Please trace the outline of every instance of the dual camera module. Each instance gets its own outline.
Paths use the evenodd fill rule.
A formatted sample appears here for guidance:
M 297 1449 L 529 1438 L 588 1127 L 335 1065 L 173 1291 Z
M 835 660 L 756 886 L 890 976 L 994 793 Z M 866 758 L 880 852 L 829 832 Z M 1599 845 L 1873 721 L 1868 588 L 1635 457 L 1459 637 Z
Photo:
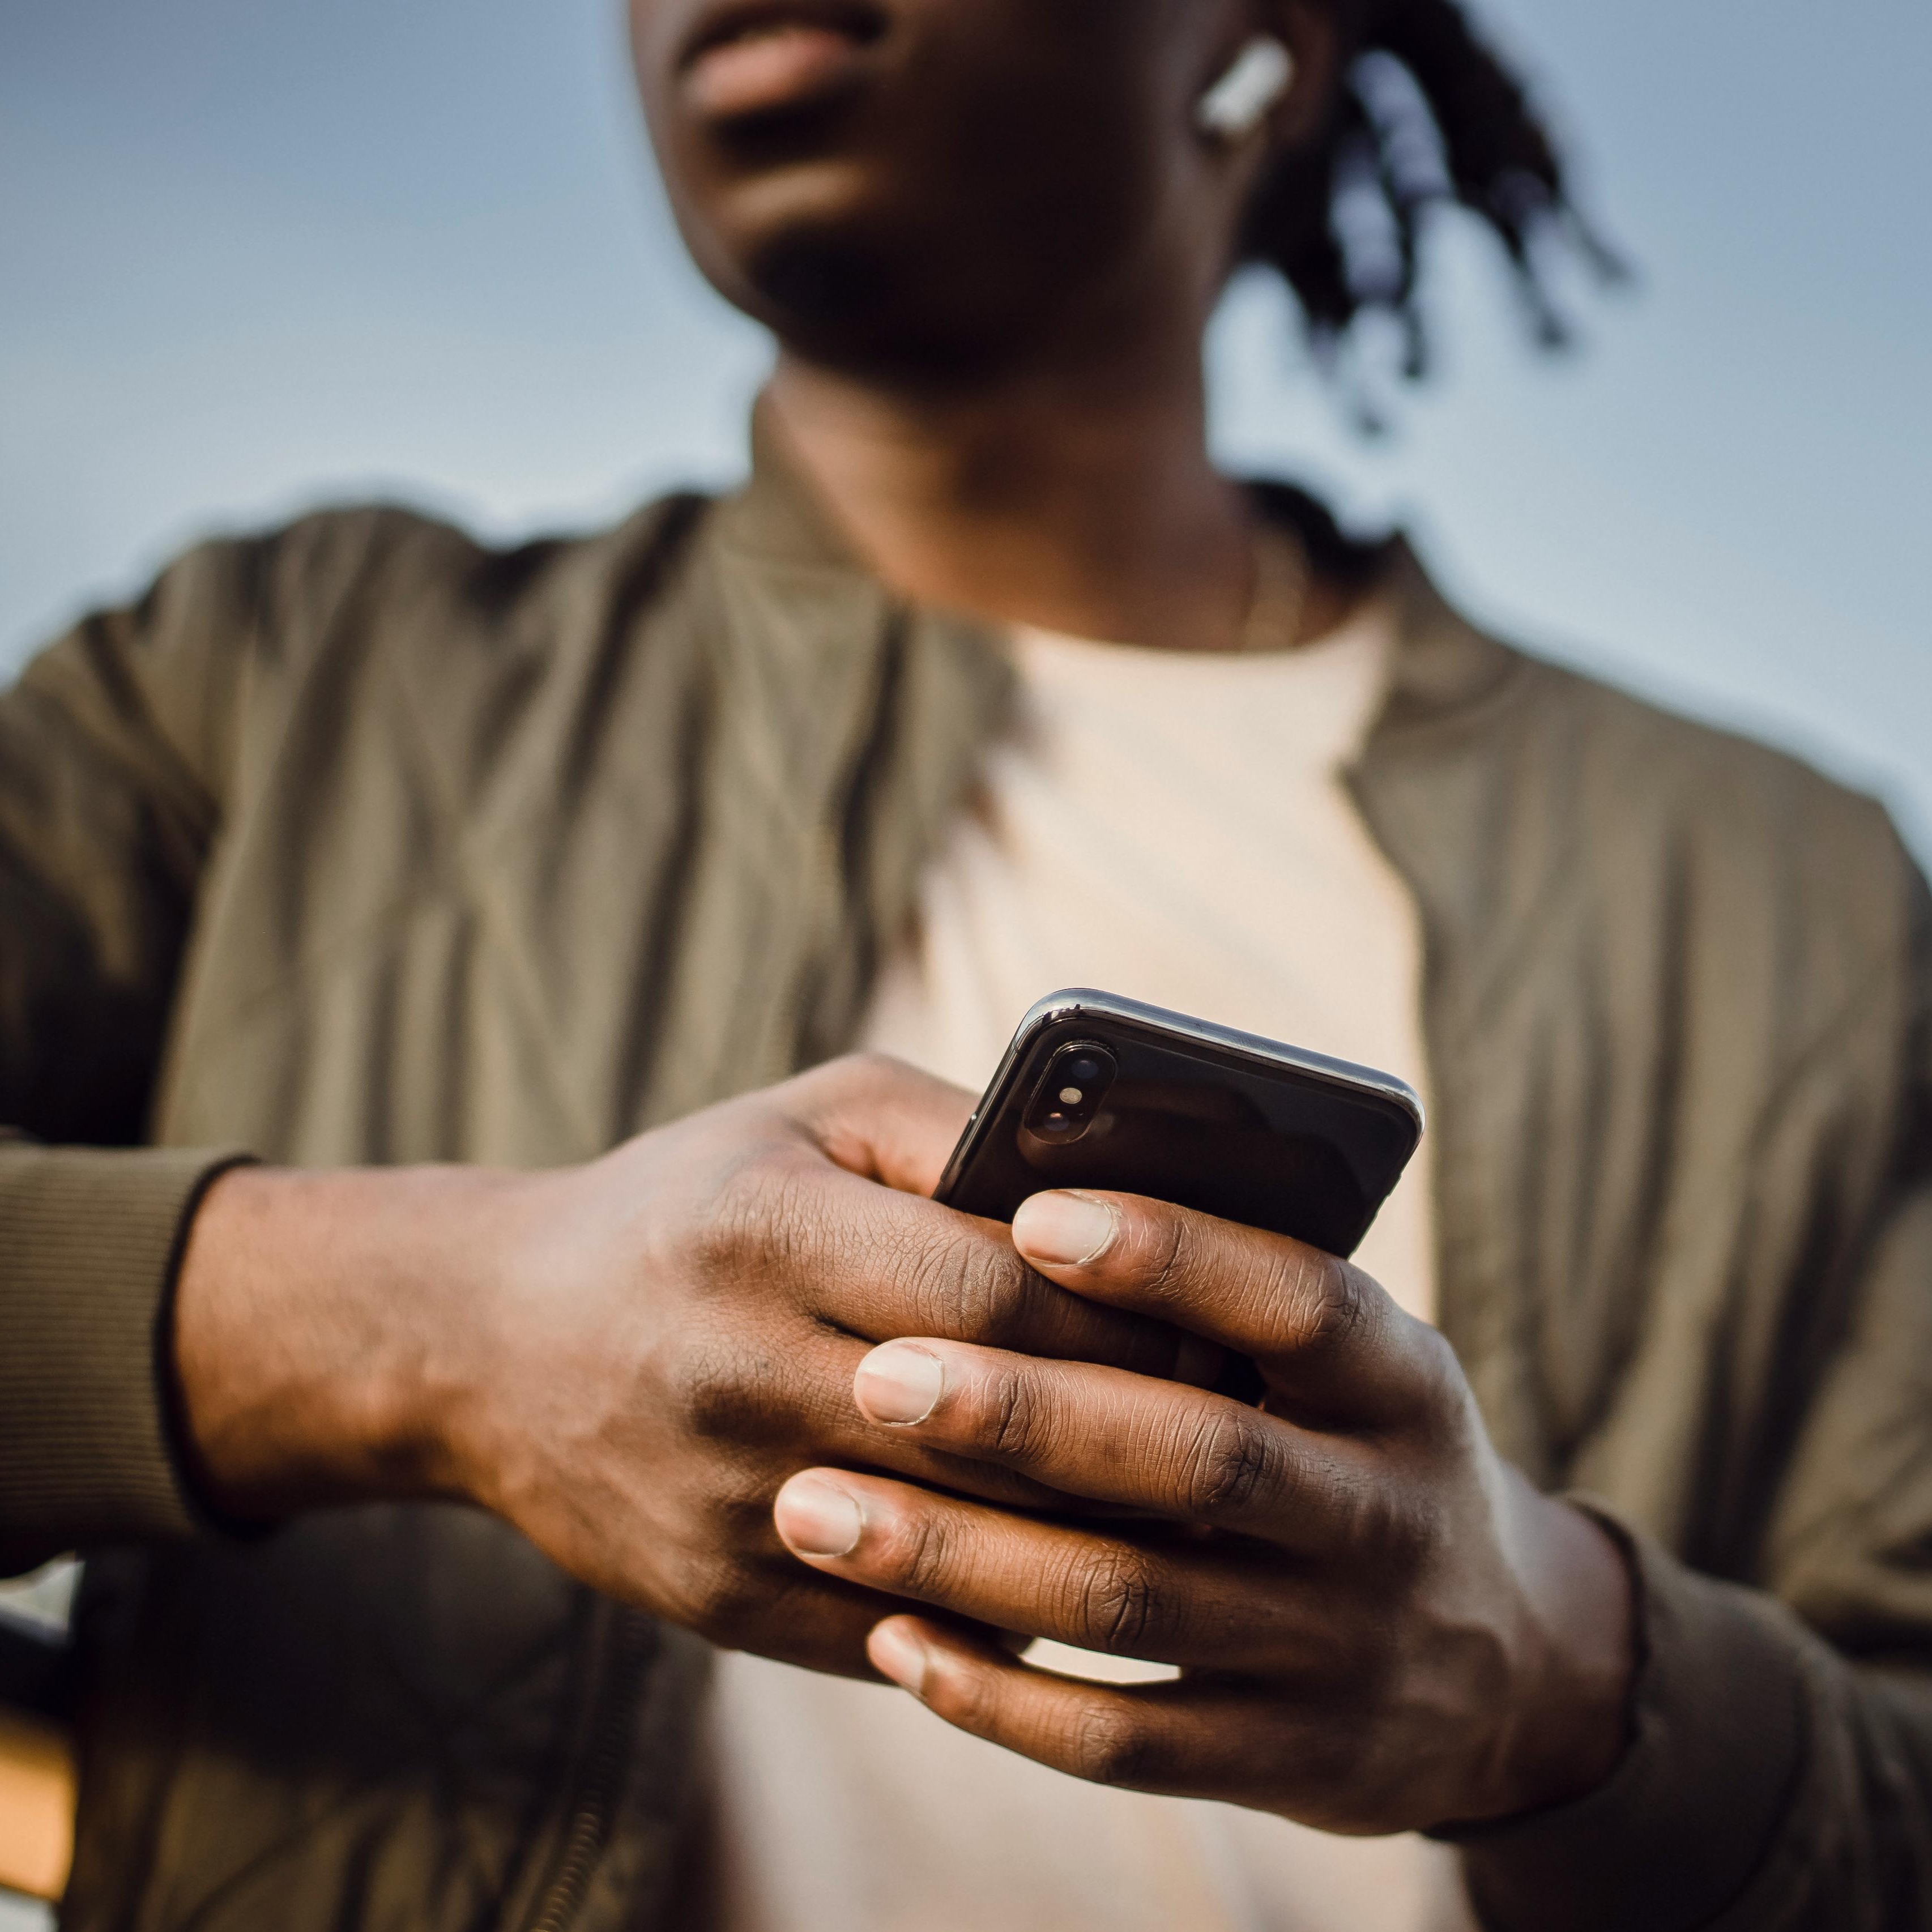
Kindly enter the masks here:
M 1106 1048 L 1091 1042 L 1064 1046 L 1053 1055 L 1028 1106 L 1024 1119 L 1026 1130 L 1044 1142 L 1062 1144 L 1078 1141 L 1091 1130 L 1100 1113 L 1101 1105 L 1119 1073 L 1117 1062 Z

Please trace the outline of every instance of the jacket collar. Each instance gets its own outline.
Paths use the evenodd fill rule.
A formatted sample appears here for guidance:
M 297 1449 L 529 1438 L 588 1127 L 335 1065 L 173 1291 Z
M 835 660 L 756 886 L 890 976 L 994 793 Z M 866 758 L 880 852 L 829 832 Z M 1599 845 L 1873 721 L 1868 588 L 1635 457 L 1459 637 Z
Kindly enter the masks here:
M 718 536 L 737 555 L 770 564 L 842 572 L 870 578 L 832 518 L 787 450 L 762 398 L 754 406 L 750 425 L 751 473 L 746 484 L 720 506 Z
M 1520 652 L 1480 632 L 1454 608 L 1440 593 L 1406 537 L 1397 535 L 1385 548 L 1379 587 L 1394 612 L 1397 651 L 1383 713 L 1370 739 L 1366 756 L 1372 760 L 1378 751 L 1458 722 L 1504 698 L 1528 662 Z

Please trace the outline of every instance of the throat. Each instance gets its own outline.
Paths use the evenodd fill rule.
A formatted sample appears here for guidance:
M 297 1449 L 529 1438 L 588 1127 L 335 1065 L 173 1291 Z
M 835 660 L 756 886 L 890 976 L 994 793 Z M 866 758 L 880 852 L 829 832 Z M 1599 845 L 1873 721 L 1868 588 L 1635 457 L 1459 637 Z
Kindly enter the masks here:
M 1107 641 L 1183 650 L 1228 651 L 1242 646 L 1256 588 L 1254 512 L 1246 493 L 1213 470 L 1201 419 L 1190 411 L 1078 412 L 1034 406 L 989 408 L 985 400 L 890 398 L 788 358 L 760 404 L 764 434 L 812 488 L 854 550 L 887 586 L 909 599 L 994 622 Z

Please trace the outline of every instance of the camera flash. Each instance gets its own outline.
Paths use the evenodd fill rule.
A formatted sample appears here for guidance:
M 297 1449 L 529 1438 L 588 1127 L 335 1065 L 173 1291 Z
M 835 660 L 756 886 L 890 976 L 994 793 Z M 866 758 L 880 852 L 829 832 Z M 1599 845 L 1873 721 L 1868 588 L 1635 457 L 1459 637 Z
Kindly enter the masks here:
M 1064 1103 L 1070 1106 L 1079 1104 L 1083 1097 L 1082 1090 L 1077 1087 L 1068 1086 L 1060 1090 L 1058 1098 Z

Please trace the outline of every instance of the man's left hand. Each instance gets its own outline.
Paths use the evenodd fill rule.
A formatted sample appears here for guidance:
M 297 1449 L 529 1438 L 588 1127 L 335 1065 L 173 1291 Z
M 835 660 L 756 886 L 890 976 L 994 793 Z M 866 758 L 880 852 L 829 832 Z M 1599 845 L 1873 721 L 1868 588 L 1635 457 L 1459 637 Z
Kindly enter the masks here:
M 943 1622 L 904 1614 L 879 1623 L 868 1644 L 874 1667 L 964 1730 L 1083 1778 L 1266 1809 L 1334 1832 L 1370 1834 L 1500 1818 L 1580 1796 L 1607 1776 L 1624 1746 L 1634 1649 L 1629 1574 L 1608 1532 L 1582 1511 L 1543 1495 L 1494 1450 L 1449 1345 L 1350 1264 L 1291 1241 L 1135 1196 L 1062 1192 L 1035 1196 L 1015 1219 L 1015 1244 L 1040 1274 L 1091 1300 L 1172 1324 L 1256 1363 L 1267 1392 L 1258 1408 L 1211 1392 L 1124 1372 L 932 1339 L 887 1342 L 859 1366 L 854 1396 L 873 1426 L 1007 1470 L 1117 1514 L 1062 1520 L 1000 1508 L 880 1476 L 818 1468 L 792 1478 L 776 1499 L 776 1522 L 789 1548 L 818 1569 L 976 1624 L 1181 1667 L 1170 1683 L 1104 1685 L 1040 1670 Z

